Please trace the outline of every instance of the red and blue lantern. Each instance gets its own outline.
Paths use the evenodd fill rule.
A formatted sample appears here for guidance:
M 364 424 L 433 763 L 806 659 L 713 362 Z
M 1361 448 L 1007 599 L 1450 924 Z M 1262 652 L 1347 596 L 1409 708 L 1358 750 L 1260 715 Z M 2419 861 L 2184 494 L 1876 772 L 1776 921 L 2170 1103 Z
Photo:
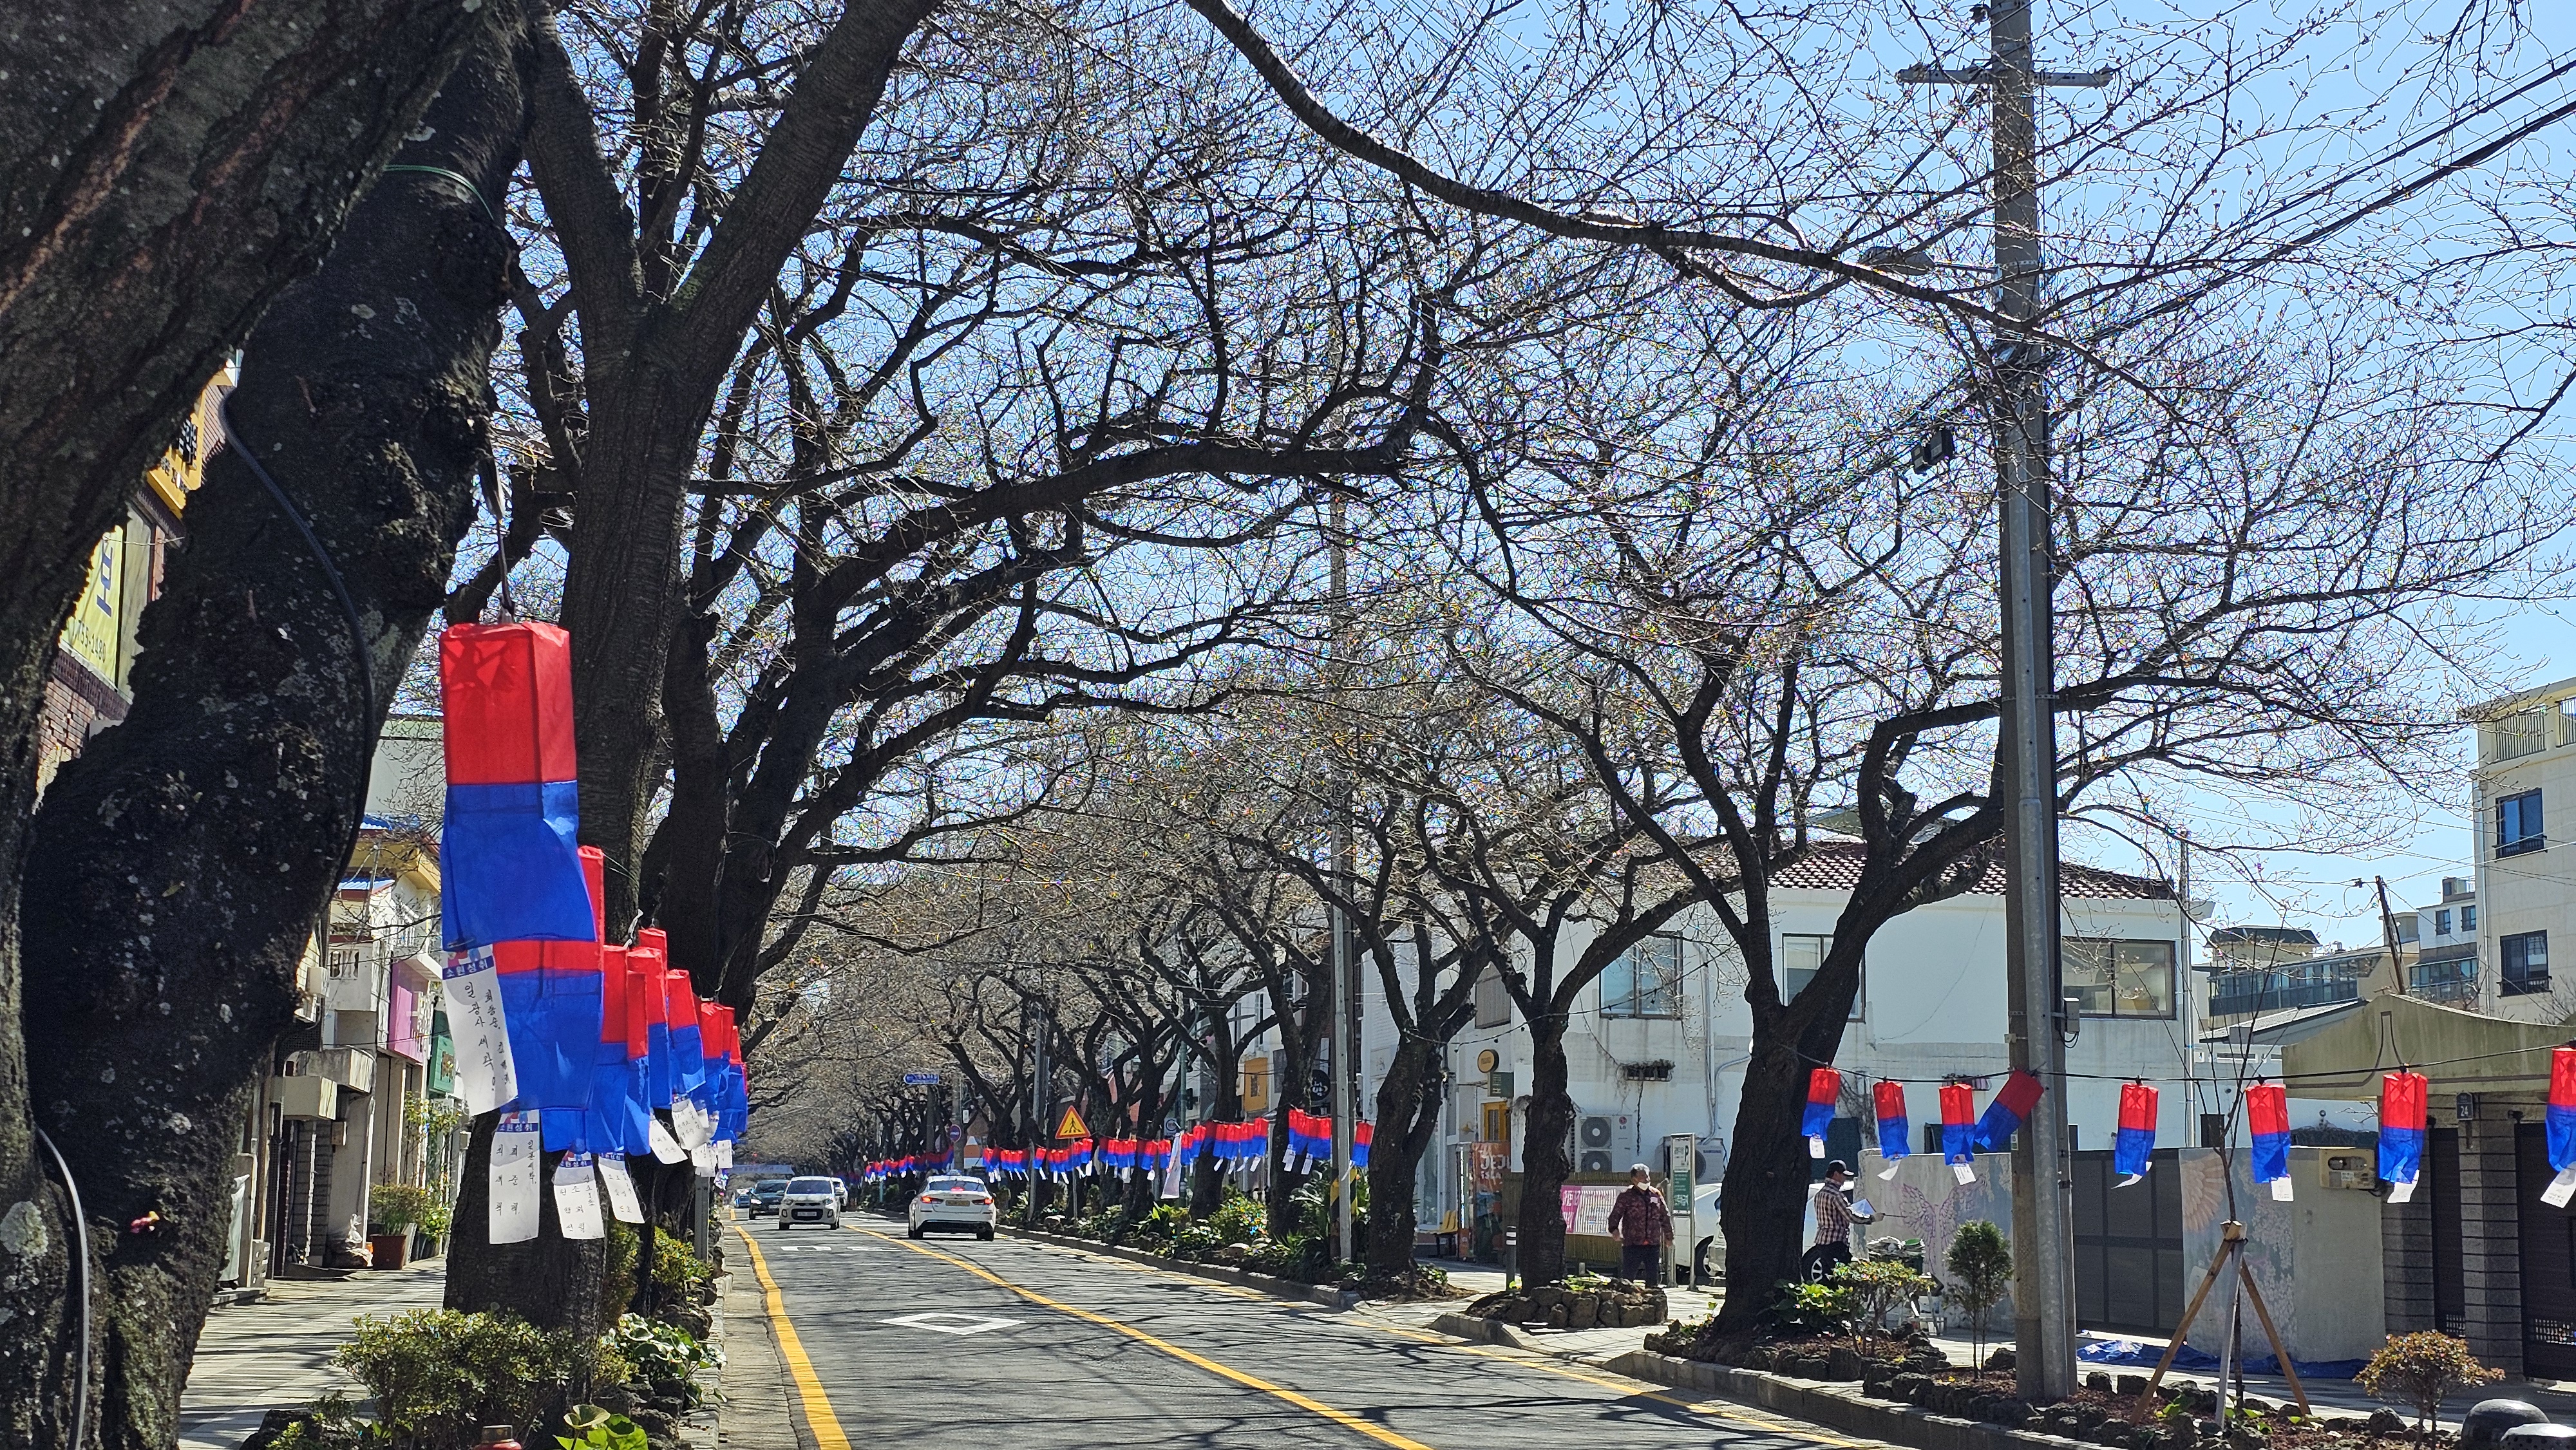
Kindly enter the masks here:
M 643 1105 L 649 1113 L 668 1109 L 676 1093 L 668 998 L 666 936 L 658 928 L 637 932 L 637 941 L 627 952 L 630 971 L 630 1013 L 639 1007 L 645 1045 Z
M 1952 1168 L 1955 1179 L 1963 1184 L 1974 1181 L 1973 1146 L 1975 1111 L 1973 1090 L 1966 1083 L 1948 1083 L 1939 1088 L 1939 1097 L 1942 1120 L 1941 1138 L 1943 1161 Z
M 2576 1169 L 2576 1047 L 2563 1046 L 2552 1050 L 2550 1090 L 2545 1113 L 2546 1145 L 2550 1166 L 2563 1174 Z
M 591 1067 L 590 1129 L 594 1147 L 610 1147 L 631 1157 L 650 1152 L 649 1120 L 641 1099 L 642 1061 L 630 1052 L 630 972 L 624 946 L 604 945 L 600 948 L 602 1011 Z
M 1976 1127 L 1975 1146 L 1979 1152 L 2002 1152 L 2008 1150 L 2013 1136 L 2025 1124 L 2045 1090 L 2042 1081 L 2027 1070 L 2015 1069 L 1990 1103 Z
M 1359 1170 L 1368 1168 L 1373 1137 L 1373 1123 L 1363 1120 L 1353 1123 L 1352 1154 L 1352 1168 Z
M 2409 1200 L 2421 1173 L 2427 1126 L 2427 1079 L 2420 1074 L 2402 1070 L 2384 1075 L 2380 1107 L 2381 1124 L 2378 1141 L 2378 1177 L 2391 1185 L 2386 1201 L 2399 1204 Z
M 2244 1099 L 2252 1138 L 2251 1171 L 2255 1182 L 2274 1184 L 2274 1198 L 2288 1198 L 2290 1131 L 2285 1087 L 2279 1084 L 2257 1084 L 2246 1089 Z
M 1873 1085 L 1873 1096 L 1879 1151 L 1890 1166 L 1885 1177 L 1893 1174 L 1896 1163 L 1909 1155 L 1911 1126 L 1903 1083 L 1883 1080 Z
M 1802 1134 L 1808 1139 L 1812 1158 L 1825 1157 L 1825 1141 L 1839 1099 L 1841 1075 L 1831 1067 L 1818 1067 L 1811 1070 L 1807 1099 L 1802 1118 Z
M 2123 1084 L 2120 1095 L 2113 1161 L 2113 1170 L 2125 1176 L 2122 1186 L 2135 1183 L 2149 1171 L 2156 1139 L 2159 1096 L 2157 1089 L 2140 1081 Z
M 450 951 L 509 942 L 593 942 L 601 940 L 576 838 L 578 823 L 569 639 L 562 629 L 545 624 L 452 625 L 440 639 L 446 794 L 440 853 L 443 939 Z
M 552 1151 L 592 1149 L 586 1117 L 592 1098 L 592 1068 L 603 1017 L 601 951 L 594 941 L 503 941 L 491 947 L 519 1093 L 502 1111 L 539 1111 L 545 1149 Z M 577 848 L 596 925 L 604 858 L 598 848 Z

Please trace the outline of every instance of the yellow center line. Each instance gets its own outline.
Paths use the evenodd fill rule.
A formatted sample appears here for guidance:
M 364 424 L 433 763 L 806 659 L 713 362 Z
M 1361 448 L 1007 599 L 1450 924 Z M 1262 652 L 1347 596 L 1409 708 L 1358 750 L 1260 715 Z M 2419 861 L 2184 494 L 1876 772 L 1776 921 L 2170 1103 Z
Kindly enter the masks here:
M 901 1241 L 906 1248 L 952 1265 L 1038 1305 L 1114 1331 L 1231 1382 L 1271 1396 L 1397 1450 L 1432 1450 L 1426 1445 L 1300 1393 L 1215 1361 L 1113 1318 L 1061 1302 L 1011 1282 L 967 1260 L 946 1254 L 907 1239 Z M 864 1230 L 894 1243 L 891 1236 Z
M 764 1292 L 767 1308 L 784 1359 L 797 1386 L 805 1416 L 820 1450 L 851 1450 L 850 1442 L 842 1429 L 786 1311 L 781 1293 L 749 1231 L 737 1223 L 734 1227 L 749 1254 L 756 1279 Z

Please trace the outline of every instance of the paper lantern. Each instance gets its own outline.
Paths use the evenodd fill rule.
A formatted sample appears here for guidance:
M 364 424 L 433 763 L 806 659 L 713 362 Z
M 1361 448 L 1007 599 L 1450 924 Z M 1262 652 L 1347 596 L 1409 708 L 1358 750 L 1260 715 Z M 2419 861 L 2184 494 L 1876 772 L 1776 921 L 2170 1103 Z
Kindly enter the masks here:
M 452 950 L 517 941 L 598 941 L 599 934 L 580 859 L 568 635 L 550 624 L 450 626 L 439 641 L 447 799 L 441 833 L 441 903 L 444 943 Z
M 1840 1089 L 1840 1073 L 1830 1067 L 1819 1067 L 1811 1070 L 1807 1098 L 1802 1117 L 1801 1133 L 1808 1139 L 1812 1158 L 1825 1157 L 1825 1138 L 1834 1115 Z
M 2157 1129 L 2158 1090 L 2146 1084 L 2134 1082 L 2122 1085 L 2114 1144 L 2113 1169 L 2125 1177 L 2123 1185 L 2134 1183 L 2150 1170 Z
M 1979 1152 L 2000 1152 L 2009 1150 L 2012 1137 L 2025 1123 L 2045 1090 L 2041 1080 L 2026 1070 L 2016 1069 L 2011 1073 L 1977 1125 L 1974 1143 Z
M 2251 1172 L 2256 1182 L 2273 1184 L 2273 1198 L 2286 1200 L 2291 1196 L 2289 1161 L 2290 1134 L 2285 1088 L 2278 1084 L 2257 1084 L 2246 1089 L 2244 1097 L 2252 1139 Z
M 1365 1169 L 1369 1166 L 1371 1147 L 1373 1139 L 1373 1124 L 1365 1120 L 1354 1122 L 1352 1133 L 1352 1166 L 1356 1169 Z
M 1962 1182 L 1973 1181 L 1974 1098 L 1972 1089 L 1963 1082 L 1943 1085 L 1939 1094 L 1942 1116 L 1942 1141 L 1944 1162 L 1952 1167 Z
M 2402 1070 L 2384 1075 L 2381 1102 L 2381 1124 L 2378 1142 L 2378 1176 L 2391 1185 L 2386 1201 L 2399 1204 L 2410 1200 L 2420 1175 L 2427 1127 L 2426 1106 L 2428 1083 L 2424 1075 Z
M 1889 1167 L 1882 1177 L 1892 1177 L 1898 1163 L 1912 1152 L 1909 1139 L 1911 1129 L 1903 1083 L 1883 1080 L 1872 1086 L 1879 1148 Z

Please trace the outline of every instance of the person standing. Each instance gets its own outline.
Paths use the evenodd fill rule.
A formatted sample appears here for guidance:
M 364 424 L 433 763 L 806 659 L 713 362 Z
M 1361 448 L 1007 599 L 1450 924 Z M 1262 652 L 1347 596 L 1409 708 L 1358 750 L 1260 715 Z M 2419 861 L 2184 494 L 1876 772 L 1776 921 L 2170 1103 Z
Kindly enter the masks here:
M 1649 1169 L 1642 1164 L 1632 1166 L 1629 1185 L 1615 1200 L 1608 1221 L 1609 1230 L 1622 1244 L 1621 1277 L 1661 1285 L 1666 1247 L 1672 1240 L 1673 1219 L 1660 1191 L 1653 1186 Z
M 1854 1262 L 1850 1241 L 1853 1224 L 1874 1222 L 1874 1214 L 1858 1214 L 1849 1200 L 1850 1167 L 1838 1159 L 1828 1163 L 1824 1180 L 1816 1189 L 1812 1198 L 1817 1240 L 1803 1257 L 1802 1264 L 1806 1277 L 1812 1280 L 1826 1278 L 1837 1266 Z

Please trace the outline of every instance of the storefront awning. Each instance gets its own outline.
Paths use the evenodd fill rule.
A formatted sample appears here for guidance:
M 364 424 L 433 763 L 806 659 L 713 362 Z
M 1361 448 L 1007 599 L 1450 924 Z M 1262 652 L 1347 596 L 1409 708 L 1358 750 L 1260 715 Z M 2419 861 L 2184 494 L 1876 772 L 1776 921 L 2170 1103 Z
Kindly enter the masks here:
M 2366 999 L 2358 1010 L 2309 1037 L 2285 1045 L 2282 1068 L 2293 1096 L 2353 1100 L 2376 1100 L 2382 1074 L 2403 1067 L 2425 1074 L 2433 1094 L 2476 1093 L 2540 1102 L 2546 1099 L 2549 1082 L 2549 1050 L 2576 1037 L 2576 1019 L 2566 1022 L 2530 1022 L 2496 1017 L 2392 993 Z

